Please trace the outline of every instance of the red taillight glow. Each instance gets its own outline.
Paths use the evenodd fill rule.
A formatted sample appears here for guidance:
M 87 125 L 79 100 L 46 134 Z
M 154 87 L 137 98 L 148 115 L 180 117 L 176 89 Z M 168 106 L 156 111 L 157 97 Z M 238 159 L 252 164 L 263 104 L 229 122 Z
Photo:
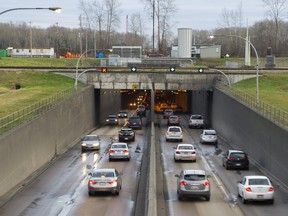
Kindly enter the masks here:
M 117 180 L 112 180 L 114 181 L 110 181 L 107 183 L 112 184 L 116 184 L 117 182 Z
M 128 153 L 130 151 L 127 150 L 123 150 L 123 153 Z
M 251 192 L 252 191 L 250 187 L 248 187 L 244 189 L 248 192 Z
M 109 150 L 109 153 L 115 153 L 115 151 L 113 150 Z
M 177 154 L 181 154 L 181 152 L 179 151 L 174 152 Z
M 269 187 L 268 191 L 271 191 L 269 192 L 274 191 L 274 188 L 273 187 Z
M 207 181 L 203 183 L 205 187 L 206 186 L 210 186 L 210 182 L 208 181 Z
M 180 184 L 180 186 L 184 186 L 188 184 L 184 181 L 182 181 L 178 184 Z
M 227 158 L 228 161 L 231 161 L 235 159 L 228 157 L 230 158 Z
M 89 184 L 92 185 L 98 184 L 97 183 L 97 182 L 92 180 L 89 180 Z

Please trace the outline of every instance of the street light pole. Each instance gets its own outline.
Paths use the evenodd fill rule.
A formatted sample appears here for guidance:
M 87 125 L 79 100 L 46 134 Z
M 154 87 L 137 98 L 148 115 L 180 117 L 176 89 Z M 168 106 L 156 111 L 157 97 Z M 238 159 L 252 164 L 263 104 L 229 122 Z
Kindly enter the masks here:
M 40 10 L 45 9 L 53 11 L 57 13 L 60 13 L 62 9 L 63 8 L 57 7 L 51 7 L 47 8 L 14 8 L 10 9 L 0 12 L 0 16 L 1 15 L 8 12 L 18 10 Z
M 219 37 L 232 37 L 239 38 L 243 40 L 250 45 L 253 49 L 255 53 L 256 57 L 256 108 L 258 108 L 259 102 L 259 58 L 258 53 L 255 47 L 248 39 L 241 36 L 235 35 L 227 35 L 217 34 L 213 34 L 215 35 L 211 35 L 210 38 Z

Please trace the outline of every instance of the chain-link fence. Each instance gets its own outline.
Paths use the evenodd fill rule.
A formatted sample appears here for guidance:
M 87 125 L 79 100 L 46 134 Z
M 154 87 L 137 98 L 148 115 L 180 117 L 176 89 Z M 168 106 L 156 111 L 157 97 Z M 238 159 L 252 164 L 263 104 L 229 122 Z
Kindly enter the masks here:
M 57 104 L 61 102 L 66 100 L 76 93 L 78 91 L 74 89 L 76 88 L 71 88 L 57 94 L 38 102 L 39 103 L 32 104 L 32 105 L 20 110 L 0 119 L 0 136 L 20 126 L 44 113 L 51 109 Z
M 288 130 L 288 112 L 287 112 L 267 103 L 259 101 L 257 106 L 256 99 L 256 98 L 232 87 L 230 87 L 226 84 L 220 81 L 216 81 L 215 86 L 217 89 L 221 91 L 234 98 L 245 105 L 262 115 L 276 124 L 283 127 Z

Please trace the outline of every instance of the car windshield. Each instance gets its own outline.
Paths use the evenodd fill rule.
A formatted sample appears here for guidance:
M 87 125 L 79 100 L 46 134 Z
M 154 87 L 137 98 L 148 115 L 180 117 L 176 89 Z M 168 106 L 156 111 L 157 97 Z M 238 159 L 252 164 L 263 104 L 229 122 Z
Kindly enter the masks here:
M 170 127 L 169 132 L 180 132 L 181 131 L 180 128 L 171 128 Z
M 93 141 L 97 140 L 97 136 L 85 136 L 83 140 L 86 141 Z
M 112 172 L 104 171 L 106 172 L 102 171 L 100 172 L 94 172 L 92 175 L 92 177 L 99 177 L 103 178 L 104 177 L 114 177 L 114 173 Z
M 110 115 L 110 116 L 107 117 L 109 118 L 116 118 L 118 117 L 114 115 Z
M 186 150 L 193 149 L 193 147 L 191 146 L 178 146 L 178 149 L 182 149 Z
M 185 181 L 186 180 L 193 181 L 198 181 L 205 180 L 205 175 L 201 174 L 187 174 L 185 175 L 184 176 Z
M 248 181 L 249 185 L 269 185 L 269 183 L 267 179 L 249 179 Z
M 126 148 L 126 145 L 122 144 L 115 144 L 117 145 L 112 145 L 111 147 L 112 149 L 119 148 Z

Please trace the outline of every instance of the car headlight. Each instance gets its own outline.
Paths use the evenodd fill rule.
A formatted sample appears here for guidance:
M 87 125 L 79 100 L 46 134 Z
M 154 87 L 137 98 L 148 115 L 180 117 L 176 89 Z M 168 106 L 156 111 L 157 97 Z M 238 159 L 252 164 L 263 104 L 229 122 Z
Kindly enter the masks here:
M 86 146 L 86 143 L 83 143 L 80 145 L 85 146 Z

